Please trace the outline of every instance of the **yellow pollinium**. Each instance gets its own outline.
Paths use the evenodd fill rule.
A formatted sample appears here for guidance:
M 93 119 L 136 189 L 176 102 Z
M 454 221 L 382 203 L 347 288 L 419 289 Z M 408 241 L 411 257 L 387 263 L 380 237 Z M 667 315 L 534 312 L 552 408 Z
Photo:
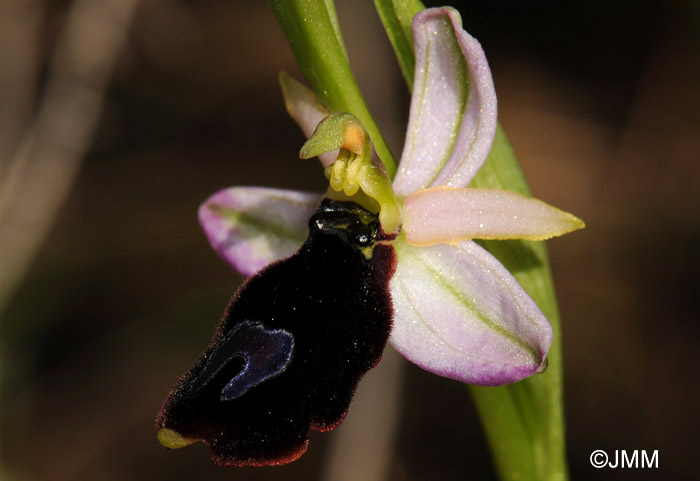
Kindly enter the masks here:
M 161 428 L 157 434 L 158 441 L 165 447 L 169 449 L 178 449 L 189 445 L 197 441 L 196 439 L 185 438 L 175 431 L 171 429 L 167 428 Z
M 320 122 L 311 138 L 305 143 L 300 152 L 300 157 L 305 159 L 338 149 L 339 153 L 336 161 L 325 169 L 325 174 L 329 182 L 328 197 L 338 200 L 351 200 L 371 211 L 379 214 L 379 220 L 384 233 L 391 235 L 399 233 L 401 225 L 401 211 L 400 206 L 394 194 L 391 182 L 382 163 L 373 152 L 368 133 L 356 117 L 347 113 L 338 113 L 330 115 Z

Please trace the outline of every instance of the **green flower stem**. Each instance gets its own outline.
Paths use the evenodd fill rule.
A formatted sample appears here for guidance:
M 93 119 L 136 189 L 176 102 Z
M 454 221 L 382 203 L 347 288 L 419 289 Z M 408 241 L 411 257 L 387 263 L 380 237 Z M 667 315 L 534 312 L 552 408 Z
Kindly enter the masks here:
M 498 258 L 536 302 L 551 323 L 554 331 L 554 342 L 548 354 L 549 366 L 546 372 L 514 384 L 495 388 L 469 386 L 490 446 L 497 471 L 502 480 L 564 481 L 568 478 L 565 449 L 562 385 L 563 381 L 560 320 L 550 270 L 546 245 L 541 242 L 515 241 L 482 241 L 482 245 Z M 489 157 L 472 182 L 471 187 L 509 190 L 527 196 L 531 195 L 529 188 L 504 132 L 499 125 Z M 375 0 L 375 4 L 395 51 L 409 88 L 413 85 L 413 70 L 406 67 L 415 64 L 410 25 L 413 15 L 423 7 L 418 0 Z
M 378 155 L 382 160 L 389 175 L 393 178 L 396 171 L 396 162 L 367 107 L 351 70 L 338 24 L 333 0 L 267 0 L 290 44 L 291 49 L 300 68 L 308 80 L 317 96 L 334 112 L 346 112 L 354 114 L 367 128 Z
M 400 68 L 410 91 L 413 89 L 413 81 L 415 62 L 415 58 L 413 52 L 413 38 L 411 24 L 412 19 L 416 13 L 420 12 L 425 8 L 421 2 L 417 0 L 375 0 L 375 5 L 390 41 L 396 53 Z

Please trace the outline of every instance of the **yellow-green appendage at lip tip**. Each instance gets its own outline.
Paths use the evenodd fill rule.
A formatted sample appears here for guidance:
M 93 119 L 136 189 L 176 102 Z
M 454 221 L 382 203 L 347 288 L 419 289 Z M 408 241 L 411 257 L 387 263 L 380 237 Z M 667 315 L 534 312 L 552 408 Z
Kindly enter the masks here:
M 167 428 L 161 428 L 157 434 L 158 441 L 165 447 L 169 449 L 178 449 L 189 445 L 197 441 L 196 439 L 192 439 L 186 438 L 182 436 L 174 430 Z
M 338 200 L 347 197 L 370 211 L 376 211 L 376 204 L 379 204 L 379 220 L 384 232 L 390 235 L 398 233 L 401 226 L 401 209 L 393 191 L 392 184 L 381 162 L 373 160 L 373 151 L 368 133 L 360 121 L 353 115 L 346 113 L 336 113 L 330 115 L 320 122 L 311 138 L 305 143 L 300 152 L 300 158 L 307 159 L 339 148 L 339 152 L 336 162 L 324 170 L 329 182 L 328 196 Z M 364 195 L 358 195 L 360 189 Z M 368 198 L 374 201 L 367 202 Z

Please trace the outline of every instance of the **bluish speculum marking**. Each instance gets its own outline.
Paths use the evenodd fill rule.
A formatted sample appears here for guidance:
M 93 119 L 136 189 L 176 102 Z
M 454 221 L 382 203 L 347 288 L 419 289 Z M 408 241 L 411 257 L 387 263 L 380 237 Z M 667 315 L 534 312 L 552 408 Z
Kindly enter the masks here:
M 216 348 L 209 358 L 203 370 L 193 383 L 193 388 L 197 390 L 202 388 L 214 379 L 224 375 L 229 375 L 237 370 L 236 374 L 228 381 L 221 391 L 220 401 L 228 401 L 237 399 L 256 386 L 281 374 L 287 367 L 292 360 L 294 349 L 294 336 L 289 332 L 283 329 L 267 329 L 262 324 L 249 321 L 245 321 L 238 324 L 218 342 Z
M 179 448 L 200 439 L 208 442 L 213 461 L 223 465 L 270 465 L 287 463 L 299 457 L 307 448 L 310 429 L 325 431 L 333 429 L 344 419 L 359 379 L 379 362 L 391 329 L 392 306 L 387 286 L 395 268 L 395 254 L 388 234 L 383 231 L 378 215 L 355 203 L 325 199 L 310 220 L 308 238 L 294 256 L 270 265 L 246 281 L 234 295 L 209 346 L 180 380 L 164 403 L 157 420 L 159 441 L 168 448 Z
M 232 333 L 232 344 L 238 347 L 238 355 L 242 355 L 246 360 L 244 369 L 230 380 L 221 393 L 221 400 L 226 401 L 238 398 L 257 385 L 282 373 L 289 364 L 293 356 L 294 344 L 294 336 L 289 332 L 282 329 L 268 330 L 261 325 L 245 322 L 236 326 Z

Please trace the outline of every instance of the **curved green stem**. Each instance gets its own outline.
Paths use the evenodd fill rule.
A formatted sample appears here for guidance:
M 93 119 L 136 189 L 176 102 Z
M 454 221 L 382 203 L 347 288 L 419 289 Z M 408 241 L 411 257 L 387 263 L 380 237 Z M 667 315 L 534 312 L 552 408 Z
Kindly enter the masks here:
M 392 179 L 396 171 L 396 162 L 367 107 L 351 70 L 338 24 L 333 0 L 267 0 L 290 44 L 291 49 L 300 68 L 308 80 L 317 96 L 334 112 L 348 112 L 359 118 L 369 132 L 372 142 L 388 173 Z

